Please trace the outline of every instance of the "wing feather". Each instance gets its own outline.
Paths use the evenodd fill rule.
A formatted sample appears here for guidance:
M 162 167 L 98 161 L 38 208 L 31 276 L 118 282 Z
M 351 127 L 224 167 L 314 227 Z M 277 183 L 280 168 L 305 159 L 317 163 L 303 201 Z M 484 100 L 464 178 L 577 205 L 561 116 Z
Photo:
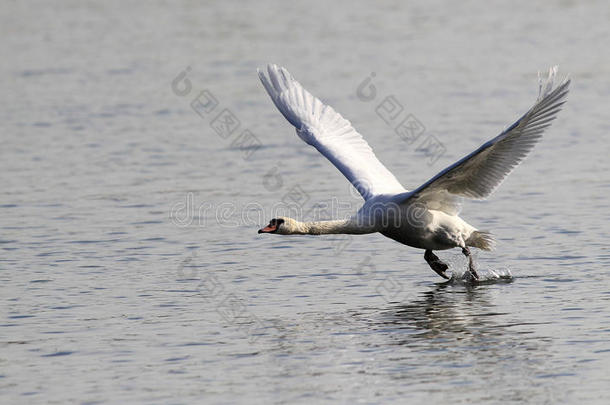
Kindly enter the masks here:
M 522 161 L 541 138 L 544 130 L 548 128 L 565 102 L 569 89 L 570 79 L 566 77 L 557 87 L 552 89 L 558 67 L 552 67 L 544 83 L 539 79 L 539 95 L 537 101 L 527 113 L 496 137 L 484 144 L 472 153 L 445 169 L 411 193 L 405 196 L 405 201 L 413 197 L 431 209 L 438 209 L 455 215 L 459 210 L 462 198 L 479 199 L 487 198 Z
M 406 191 L 391 172 L 378 160 L 371 148 L 361 135 L 352 127 L 349 121 L 344 118 L 331 107 L 323 103 L 317 98 L 312 95 L 295 80 L 286 69 L 275 65 L 267 65 L 267 75 L 259 69 L 258 74 L 263 85 L 278 109 L 291 124 L 296 128 L 298 136 L 308 144 L 313 146 L 332 163 L 333 163 L 360 193 L 365 200 L 377 195 L 386 194 L 398 194 Z

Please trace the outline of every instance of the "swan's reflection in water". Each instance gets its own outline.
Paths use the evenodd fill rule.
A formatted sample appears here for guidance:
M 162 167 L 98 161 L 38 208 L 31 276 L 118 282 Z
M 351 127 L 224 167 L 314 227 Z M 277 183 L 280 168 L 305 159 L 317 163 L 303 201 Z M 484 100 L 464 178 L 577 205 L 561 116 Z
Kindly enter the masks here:
M 293 324 L 283 324 L 271 352 L 272 375 L 306 378 L 324 376 L 324 381 L 334 386 L 375 384 L 409 386 L 409 393 L 439 399 L 447 395 L 474 401 L 531 401 L 543 403 L 563 391 L 556 380 L 540 376 L 558 372 L 553 356 L 553 337 L 544 334 L 546 322 L 529 322 L 528 314 L 516 313 L 497 305 L 499 294 L 509 294 L 514 285 L 502 284 L 472 286 L 441 284 L 424 290 L 411 301 L 379 307 L 329 313 L 300 313 Z
M 516 314 L 507 309 L 498 307 L 493 300 L 490 286 L 455 286 L 445 283 L 422 293 L 411 302 L 391 305 L 380 311 L 378 317 L 369 319 L 372 327 L 387 332 L 387 337 L 391 339 L 391 344 L 413 346 L 421 345 L 433 347 L 437 349 L 443 348 L 452 349 L 456 347 L 468 348 L 473 351 L 497 352 L 502 349 L 528 344 L 531 351 L 544 350 L 544 342 L 550 341 L 550 337 L 537 335 L 533 336 L 534 325 L 541 325 L 549 322 L 527 322 L 527 314 Z
M 534 395 L 540 395 L 540 390 L 531 393 L 532 381 L 542 374 L 553 372 L 552 355 L 548 349 L 553 339 L 540 333 L 549 322 L 528 322 L 527 314 L 513 313 L 509 309 L 499 308 L 494 302 L 494 294 L 510 292 L 493 286 L 460 286 L 441 284 L 421 294 L 411 302 L 391 305 L 379 312 L 377 317 L 368 317 L 369 326 L 384 334 L 388 345 L 400 347 L 390 359 L 395 364 L 393 378 L 403 379 L 433 386 L 440 381 L 456 387 L 452 389 L 471 389 L 474 384 L 489 387 L 488 391 L 495 390 L 494 397 L 505 395 L 513 400 L 529 400 Z M 479 394 L 484 396 L 485 390 Z
M 456 287 L 445 283 L 437 286 L 431 290 L 423 292 L 419 297 L 408 303 L 393 305 L 380 312 L 375 326 L 385 328 L 392 327 L 409 330 L 413 333 L 397 334 L 397 344 L 410 344 L 420 340 L 424 342 L 431 339 L 440 339 L 462 341 L 474 341 L 478 339 L 490 338 L 494 336 L 499 337 L 504 333 L 497 321 L 498 317 L 509 314 L 497 310 L 492 302 L 486 289 L 475 286 L 462 286 Z

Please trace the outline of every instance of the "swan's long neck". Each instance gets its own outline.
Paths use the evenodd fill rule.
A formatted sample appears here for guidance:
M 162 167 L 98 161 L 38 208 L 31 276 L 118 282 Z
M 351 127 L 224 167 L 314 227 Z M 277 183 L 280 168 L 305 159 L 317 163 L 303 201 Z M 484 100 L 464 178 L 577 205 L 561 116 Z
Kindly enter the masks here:
M 311 235 L 332 234 L 366 234 L 376 232 L 371 226 L 364 226 L 352 220 L 348 219 L 346 220 L 332 220 L 324 221 L 302 222 L 297 222 L 297 228 L 294 234 L 307 234 Z

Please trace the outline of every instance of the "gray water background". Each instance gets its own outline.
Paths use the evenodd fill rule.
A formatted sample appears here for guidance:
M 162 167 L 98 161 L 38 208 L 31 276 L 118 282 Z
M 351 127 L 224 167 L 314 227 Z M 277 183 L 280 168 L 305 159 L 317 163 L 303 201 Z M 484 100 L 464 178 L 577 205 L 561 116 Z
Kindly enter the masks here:
M 425 2 L 193 2 L 5 2 L 0 10 L 0 392 L 1 403 L 371 403 L 606 403 L 610 393 L 610 301 L 608 100 L 610 96 L 609 7 L 607 2 Z M 514 278 L 471 287 L 458 282 L 446 284 L 427 267 L 422 253 L 375 234 L 356 237 L 275 237 L 255 232 L 275 214 L 271 209 L 284 199 L 300 202 L 306 211 L 331 198 L 342 204 L 341 213 L 354 212 L 360 203 L 338 171 L 300 140 L 270 102 L 255 74 L 267 61 L 282 64 L 313 93 L 335 107 L 363 133 L 382 162 L 411 190 L 509 125 L 532 104 L 537 94 L 536 72 L 556 63 L 574 79 L 569 101 L 541 143 L 488 201 L 467 203 L 461 215 L 478 228 L 492 230 L 500 242 L 495 252 L 476 255 L 481 273 L 510 272 Z M 426 128 L 422 139 L 438 139 L 436 156 L 401 139 L 376 113 L 376 106 L 391 95 Z M 211 120 L 225 107 L 240 121 L 240 129 L 224 139 L 211 128 Z M 189 104 L 205 89 L 219 101 L 214 113 L 198 115 Z M 357 87 L 374 72 L 375 100 L 363 101 L 356 96 Z M 242 148 L 235 141 L 245 128 L 255 135 L 261 147 Z M 459 274 L 465 264 L 457 251 L 439 253 Z M 172 83 L 188 66 L 187 81 Z

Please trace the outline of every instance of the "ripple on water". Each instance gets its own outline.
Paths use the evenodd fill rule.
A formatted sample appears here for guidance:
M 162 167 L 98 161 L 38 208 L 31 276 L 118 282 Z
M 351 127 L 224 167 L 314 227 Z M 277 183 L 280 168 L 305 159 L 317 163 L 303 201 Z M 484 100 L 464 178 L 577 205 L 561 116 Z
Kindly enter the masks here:
M 54 357 L 67 356 L 72 354 L 76 352 L 72 351 L 59 351 L 57 352 L 52 353 L 48 354 L 44 354 L 40 356 L 42 357 Z

